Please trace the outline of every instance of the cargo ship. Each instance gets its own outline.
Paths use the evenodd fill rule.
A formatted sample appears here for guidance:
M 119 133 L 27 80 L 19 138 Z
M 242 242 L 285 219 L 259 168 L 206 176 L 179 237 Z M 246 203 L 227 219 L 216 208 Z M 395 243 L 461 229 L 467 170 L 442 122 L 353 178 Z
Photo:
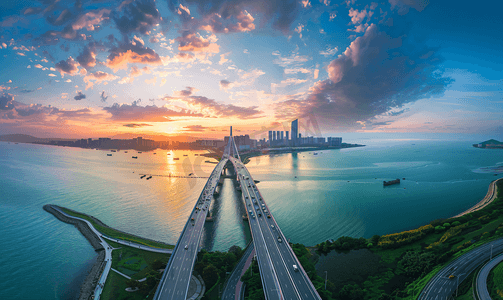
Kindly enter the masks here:
M 387 181 L 383 181 L 383 186 L 387 186 L 396 184 L 400 184 L 400 179 L 397 178 L 396 180 Z

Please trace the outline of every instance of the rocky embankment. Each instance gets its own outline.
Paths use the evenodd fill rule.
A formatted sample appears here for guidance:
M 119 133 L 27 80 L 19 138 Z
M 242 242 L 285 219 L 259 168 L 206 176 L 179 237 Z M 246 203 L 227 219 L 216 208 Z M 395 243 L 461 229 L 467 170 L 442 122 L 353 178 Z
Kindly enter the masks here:
M 104 250 L 102 246 L 99 239 L 88 226 L 85 222 L 68 217 L 60 213 L 58 210 L 53 208 L 58 206 L 48 204 L 43 206 L 43 209 L 52 214 L 61 221 L 66 223 L 73 224 L 83 235 L 90 243 L 95 250 Z M 85 300 L 90 299 L 94 292 L 97 283 L 104 267 L 105 251 L 99 251 L 99 253 L 94 264 L 82 285 L 80 291 L 79 300 Z

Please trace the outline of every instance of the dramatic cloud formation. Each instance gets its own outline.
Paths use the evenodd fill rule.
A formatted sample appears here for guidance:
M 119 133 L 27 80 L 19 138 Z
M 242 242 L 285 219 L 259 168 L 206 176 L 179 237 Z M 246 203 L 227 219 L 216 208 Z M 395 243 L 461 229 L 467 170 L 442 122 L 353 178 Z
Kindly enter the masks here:
M 195 96 L 191 94 L 198 90 L 192 87 L 188 87 L 184 90 L 175 92 L 173 97 L 167 96 L 162 98 L 167 101 L 180 101 L 186 104 L 190 110 L 197 111 L 207 116 L 218 117 L 235 117 L 243 119 L 251 119 L 260 117 L 262 111 L 258 110 L 258 106 L 242 107 L 231 104 L 224 104 L 202 96 Z
M 73 98 L 76 100 L 81 100 L 86 98 L 86 95 L 81 92 L 82 91 L 77 91 L 77 95 Z
M 140 0 L 136 1 L 123 1 L 120 7 L 122 10 L 122 16 L 118 12 L 114 12 L 113 17 L 117 27 L 123 34 L 128 34 L 135 31 L 144 34 L 148 34 L 153 27 L 160 23 L 161 17 L 154 0 Z
M 414 44 L 401 34 L 394 38 L 373 24 L 367 30 L 364 35 L 355 39 L 342 55 L 331 62 L 327 68 L 329 79 L 318 82 L 311 88 L 309 96 L 304 99 L 291 98 L 276 104 L 276 113 L 279 118 L 291 118 L 313 114 L 340 124 L 355 124 L 359 121 L 364 121 L 385 113 L 394 108 L 399 108 L 407 103 L 436 94 L 442 93 L 451 80 L 442 76 L 438 69 L 441 59 L 434 54 L 434 50 Z
M 189 0 L 183 2 L 190 6 L 195 5 L 203 18 L 217 15 L 221 17 L 218 21 L 222 19 L 226 20 L 232 18 L 239 20 L 241 24 L 236 26 L 240 28 L 249 28 L 252 30 L 251 26 L 254 19 L 249 17 L 246 11 L 252 11 L 261 13 L 264 22 L 272 21 L 273 27 L 286 33 L 290 30 L 290 26 L 295 19 L 298 13 L 300 7 L 298 1 L 292 0 L 260 0 L 252 1 L 244 0 L 232 1 L 210 0 Z M 168 4 L 172 11 L 178 11 L 178 1 L 174 0 L 168 0 Z M 222 28 L 218 32 L 225 32 Z M 214 27 L 223 28 L 218 26 L 213 26 L 212 31 Z M 209 26 L 214 25 L 210 23 Z
M 123 69 L 127 68 L 127 63 L 139 63 L 153 65 L 161 65 L 162 63 L 161 59 L 157 53 L 154 50 L 147 47 L 143 47 L 139 45 L 126 44 L 119 47 L 111 49 L 106 64 L 107 66 L 115 71 L 119 69 Z
M 55 64 L 55 68 L 61 73 L 61 76 L 64 76 L 64 74 L 68 74 L 72 76 L 78 73 L 78 67 L 79 63 L 77 62 L 70 56 L 66 61 L 63 60 Z
M 96 65 L 96 56 L 97 44 L 93 42 L 85 46 L 83 51 L 77 58 L 78 63 L 83 67 L 88 70 Z
M 129 121 L 152 122 L 165 122 L 170 121 L 170 117 L 203 117 L 203 115 L 199 113 L 195 113 L 191 111 L 182 109 L 177 110 L 173 110 L 165 106 L 159 107 L 155 105 L 148 106 L 150 105 L 143 106 L 139 105 L 140 101 L 133 101 L 132 105 L 115 103 L 110 107 L 103 107 L 104 110 L 111 114 L 111 119 L 118 121 Z
M 215 43 L 217 39 L 215 35 L 212 35 L 206 39 L 201 36 L 197 34 L 186 31 L 182 35 L 182 36 L 175 39 L 179 42 L 178 51 L 198 52 L 219 53 L 219 46 Z
M 0 95 L 0 110 L 10 110 L 14 108 L 14 103 L 13 105 L 14 98 L 12 95 L 4 93 L 1 97 Z

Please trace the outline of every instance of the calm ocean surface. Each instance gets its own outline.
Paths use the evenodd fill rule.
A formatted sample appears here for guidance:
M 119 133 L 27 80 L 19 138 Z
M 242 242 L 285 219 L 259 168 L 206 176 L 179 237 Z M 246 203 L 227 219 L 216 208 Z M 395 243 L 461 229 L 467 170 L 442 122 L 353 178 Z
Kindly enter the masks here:
M 207 179 L 172 178 L 156 176 L 148 181 L 139 179 L 139 174 L 178 175 L 193 173 L 197 176 L 208 176 L 215 165 L 206 162 L 207 158 L 194 155 L 204 151 L 160 151 L 138 154 L 134 151 L 121 151 L 108 158 L 105 151 L 0 142 L 0 264 L 3 268 L 0 274 L 1 299 L 74 299 L 79 290 L 79 286 L 97 254 L 74 226 L 61 222 L 41 208 L 45 203 L 57 204 L 95 216 L 110 226 L 139 235 L 169 243 L 175 243 Z M 286 237 L 296 242 L 312 245 L 328 239 L 342 236 L 367 237 L 415 228 L 438 218 L 446 218 L 466 210 L 484 197 L 491 181 L 499 177 L 486 168 L 503 166 L 503 151 L 476 149 L 470 145 L 479 141 L 383 140 L 365 140 L 366 147 L 318 152 L 317 156 L 308 152 L 256 157 L 247 165 L 274 216 Z M 241 219 L 244 210 L 230 179 L 225 179 L 220 196 L 212 203 L 214 222 L 206 224 L 202 245 L 210 250 L 226 250 L 233 245 L 245 246 L 250 239 L 248 227 Z M 400 185 L 383 188 L 382 181 L 405 177 Z M 171 157 L 180 157 L 177 162 Z

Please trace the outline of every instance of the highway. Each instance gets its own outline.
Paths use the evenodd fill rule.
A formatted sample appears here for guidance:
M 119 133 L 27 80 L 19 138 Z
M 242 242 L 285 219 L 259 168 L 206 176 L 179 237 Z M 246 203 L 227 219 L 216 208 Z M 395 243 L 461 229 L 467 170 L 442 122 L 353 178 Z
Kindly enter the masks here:
M 233 271 L 227 281 L 222 294 L 221 300 L 237 300 L 241 299 L 241 289 L 242 285 L 241 278 L 242 276 L 248 268 L 255 253 L 253 243 L 248 246 L 246 250 L 243 254 L 240 260 L 233 270 Z
M 213 195 L 221 176 L 222 171 L 228 160 L 230 149 L 230 143 L 226 147 L 222 158 L 212 172 L 191 213 L 179 238 L 164 272 L 153 299 L 186 299 L 189 285 L 193 270 L 194 265 L 199 248 L 203 228 Z
M 243 200 L 247 210 L 248 218 L 255 248 L 265 295 L 266 299 L 285 299 L 289 300 L 300 299 L 321 299 L 295 255 L 272 215 L 250 174 L 240 159 L 230 156 L 229 159 L 234 166 L 241 187 Z M 233 151 L 230 153 L 239 157 L 235 145 L 233 145 Z
M 447 299 L 456 292 L 456 289 L 461 282 L 472 272 L 479 266 L 489 259 L 491 254 L 491 245 L 493 245 L 492 254 L 493 252 L 493 257 L 503 251 L 503 238 L 502 238 L 480 246 L 466 253 L 455 260 L 438 272 L 428 283 L 419 295 L 418 299 L 423 300 L 434 300 Z M 456 277 L 449 279 L 449 275 L 453 275 Z
M 483 300 L 491 300 L 490 294 L 487 287 L 487 279 L 489 274 L 492 269 L 502 261 L 503 261 L 503 255 L 499 255 L 495 259 L 493 255 L 493 259 L 484 265 L 482 269 L 479 272 L 476 279 L 476 288 L 478 299 Z

